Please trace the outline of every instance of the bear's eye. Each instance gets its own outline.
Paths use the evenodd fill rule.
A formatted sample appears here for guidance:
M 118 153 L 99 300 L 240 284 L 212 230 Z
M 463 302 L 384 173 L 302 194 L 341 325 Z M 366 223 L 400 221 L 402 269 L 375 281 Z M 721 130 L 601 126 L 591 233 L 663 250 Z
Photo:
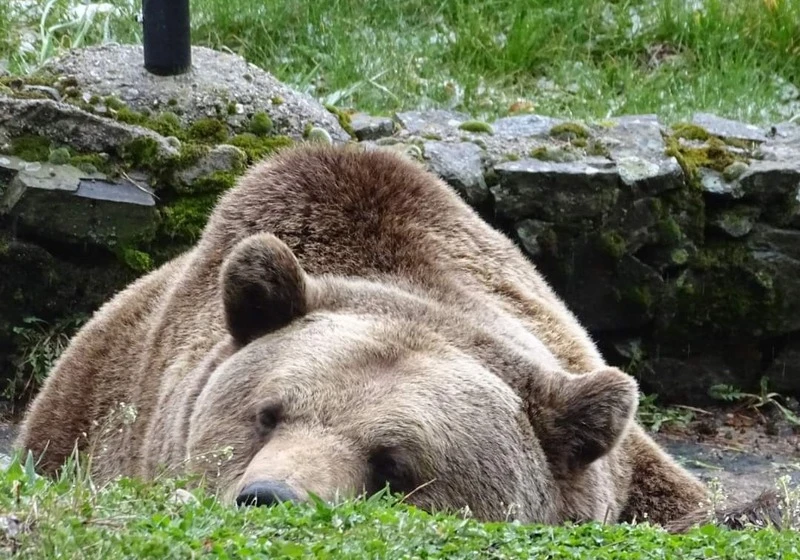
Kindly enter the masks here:
M 411 492 L 415 487 L 413 474 L 406 464 L 400 457 L 398 450 L 386 447 L 378 447 L 371 452 L 368 460 L 371 472 L 371 493 L 382 491 L 388 484 L 390 492 L 405 494 Z
M 259 433 L 262 435 L 267 435 L 276 428 L 281 419 L 282 413 L 282 408 L 281 404 L 276 402 L 277 403 L 270 403 L 262 407 L 257 414 L 257 421 Z

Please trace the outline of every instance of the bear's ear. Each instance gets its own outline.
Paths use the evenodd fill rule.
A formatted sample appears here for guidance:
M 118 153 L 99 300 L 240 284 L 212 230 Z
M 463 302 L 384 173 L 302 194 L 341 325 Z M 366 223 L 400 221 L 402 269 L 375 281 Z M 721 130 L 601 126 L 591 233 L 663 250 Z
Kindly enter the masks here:
M 613 367 L 605 367 L 588 373 L 579 375 L 558 372 L 553 374 L 528 376 L 520 393 L 527 405 L 527 413 L 555 476 L 568 478 L 571 474 L 584 469 L 611 450 L 624 436 L 631 424 L 638 405 L 638 385 L 632 377 Z
M 223 263 L 220 276 L 226 327 L 237 342 L 244 345 L 261 336 L 284 326 L 307 312 L 307 276 L 289 247 L 271 233 L 259 233 L 246 238 L 237 244 Z

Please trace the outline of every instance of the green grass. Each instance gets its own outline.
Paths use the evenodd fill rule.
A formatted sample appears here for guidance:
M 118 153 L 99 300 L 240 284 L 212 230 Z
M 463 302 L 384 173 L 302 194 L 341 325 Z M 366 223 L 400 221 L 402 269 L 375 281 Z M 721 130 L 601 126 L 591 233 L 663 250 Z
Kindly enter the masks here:
M 24 463 L 15 460 L 0 472 L 0 554 L 17 558 L 191 558 L 206 554 L 224 558 L 389 558 L 445 558 L 652 559 L 661 558 L 707 559 L 800 558 L 800 539 L 795 532 L 767 529 L 732 532 L 707 525 L 684 535 L 671 535 L 651 525 L 609 525 L 591 524 L 557 527 L 535 526 L 516 523 L 482 523 L 460 516 L 429 514 L 401 503 L 397 497 L 381 495 L 365 500 L 258 508 L 225 507 L 212 497 L 173 479 L 146 484 L 125 478 L 97 488 L 73 461 L 57 481 L 35 476 L 31 460 Z
M 351 106 L 375 113 L 430 107 L 461 109 L 480 119 L 507 114 L 513 105 L 525 101 L 536 113 L 579 118 L 597 118 L 626 113 L 657 113 L 670 123 L 701 110 L 751 122 L 784 120 L 800 112 L 796 87 L 800 82 L 800 2 L 796 0 L 560 0 L 483 0 L 332 1 L 302 0 L 192 0 L 194 44 L 230 49 L 275 74 L 279 79 L 328 103 Z M 41 5 L 22 15 L 4 4 L 0 9 L 0 58 L 17 72 L 65 47 L 108 40 L 139 41 L 141 29 L 132 16 L 138 11 L 138 2 L 107 21 L 98 15 L 84 33 L 79 23 L 52 30 L 53 25 L 68 23 L 70 0 L 51 0 L 52 9 L 40 27 Z M 20 53 L 26 28 L 34 30 L 33 50 Z M 120 7 L 129 0 L 112 0 Z

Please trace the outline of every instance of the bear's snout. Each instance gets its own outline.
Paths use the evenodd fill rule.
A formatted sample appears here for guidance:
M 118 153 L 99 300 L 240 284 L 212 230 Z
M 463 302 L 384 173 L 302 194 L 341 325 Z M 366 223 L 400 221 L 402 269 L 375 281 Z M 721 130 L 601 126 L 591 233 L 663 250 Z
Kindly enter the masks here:
M 292 488 L 285 483 L 278 481 L 259 481 L 247 485 L 239 494 L 236 499 L 236 505 L 257 506 L 271 506 L 282 502 L 291 501 L 291 502 L 298 501 L 299 498 Z

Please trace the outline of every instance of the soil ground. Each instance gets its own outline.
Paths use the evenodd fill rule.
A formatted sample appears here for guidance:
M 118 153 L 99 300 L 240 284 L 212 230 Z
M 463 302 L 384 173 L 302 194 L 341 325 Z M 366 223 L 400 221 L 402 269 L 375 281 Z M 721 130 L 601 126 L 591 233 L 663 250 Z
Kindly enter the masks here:
M 778 478 L 787 474 L 791 479 L 792 486 L 800 485 L 800 428 L 793 425 L 775 411 L 764 413 L 751 407 L 726 405 L 694 410 L 694 419 L 683 425 L 667 424 L 651 436 L 683 465 L 706 483 L 717 480 L 723 493 L 725 504 L 733 504 L 754 498 L 766 488 L 774 488 Z M 17 429 L 17 418 L 11 419 L 6 415 L 6 421 L 0 421 L 0 467 L 6 463 Z

